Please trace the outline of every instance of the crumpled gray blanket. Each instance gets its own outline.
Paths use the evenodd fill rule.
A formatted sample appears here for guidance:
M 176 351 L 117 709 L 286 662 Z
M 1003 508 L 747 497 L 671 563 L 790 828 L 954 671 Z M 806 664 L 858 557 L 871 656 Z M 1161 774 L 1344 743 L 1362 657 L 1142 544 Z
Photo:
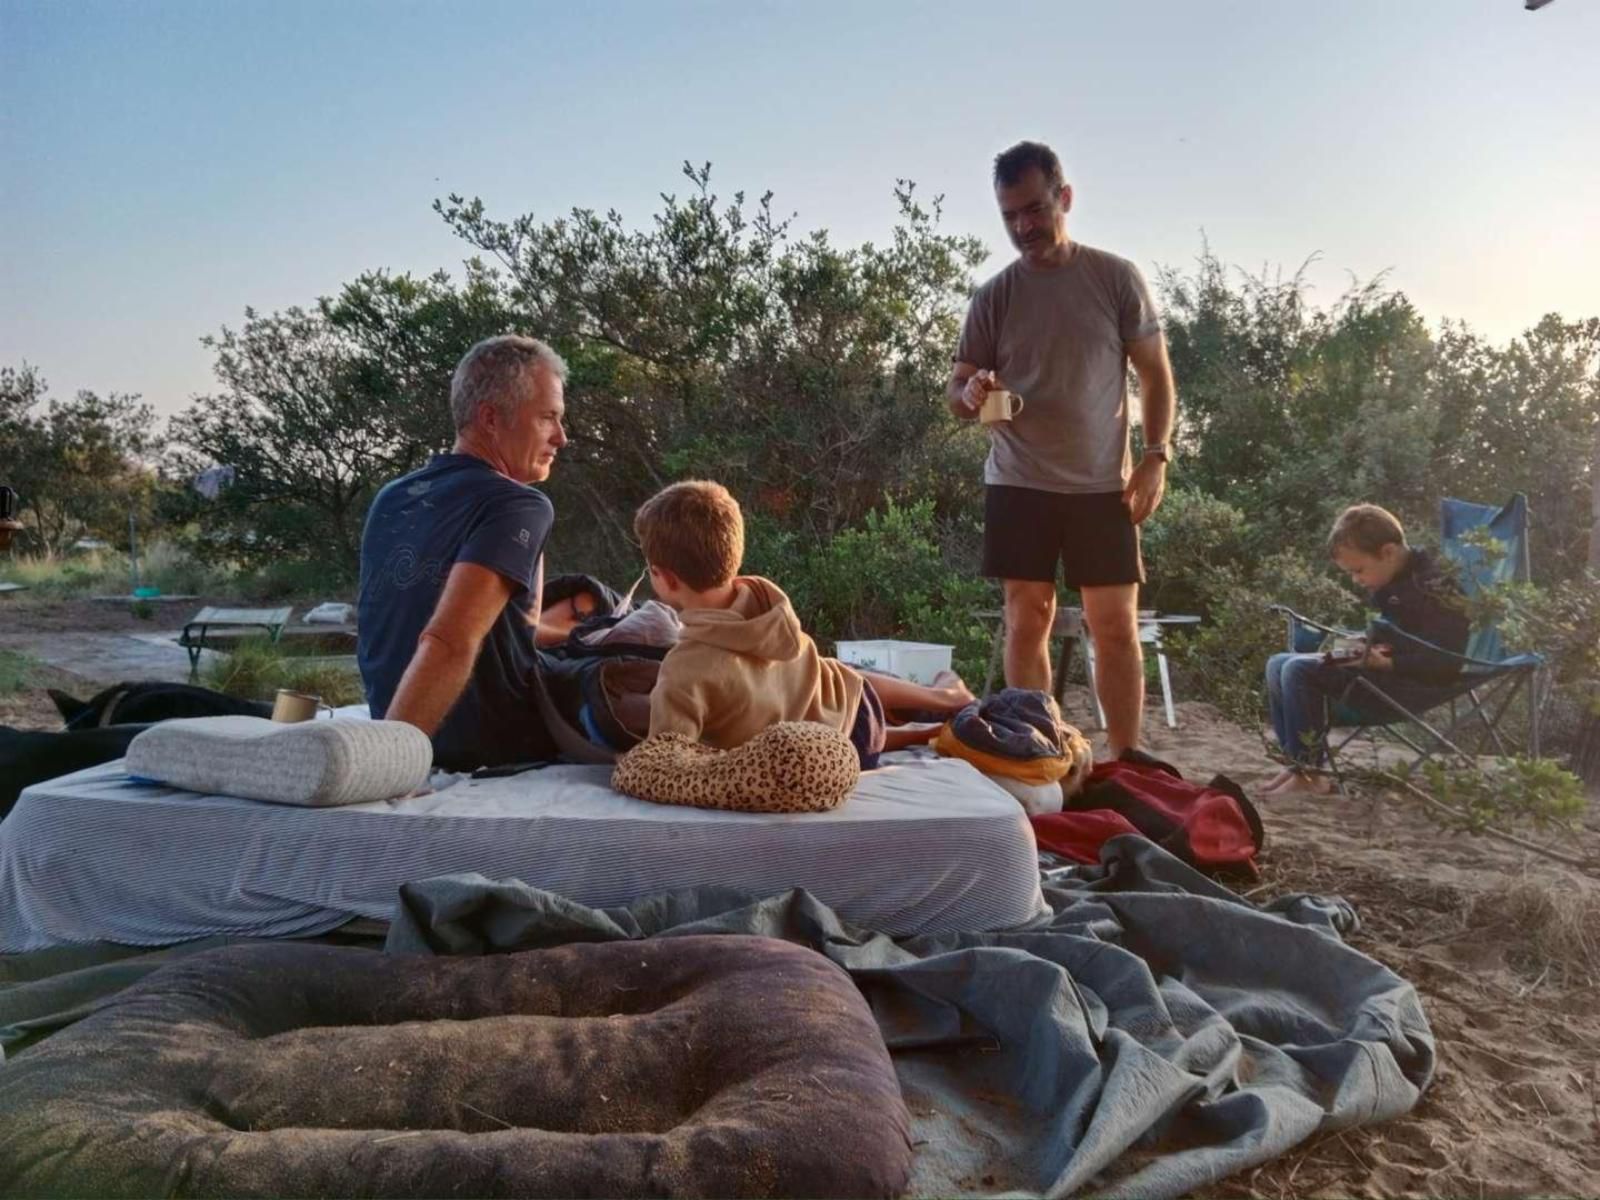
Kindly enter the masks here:
M 763 899 L 710 889 L 653 897 L 622 909 L 594 910 L 522 884 L 459 874 L 405 885 L 386 947 L 389 953 L 474 954 L 592 941 L 714 933 L 758 934 L 810 945 L 844 967 L 867 997 L 896 1063 L 919 1151 L 910 1190 L 913 1195 L 1022 1193 L 1030 1195 L 1175 1196 L 1272 1159 L 1317 1133 L 1385 1120 L 1409 1111 L 1433 1076 L 1435 1043 L 1413 986 L 1339 939 L 1357 926 L 1354 911 L 1343 901 L 1296 895 L 1262 908 L 1239 898 L 1141 837 L 1123 836 L 1106 843 L 1100 865 L 1050 872 L 1044 890 L 1053 913 L 1015 932 L 927 936 L 900 941 L 847 925 L 801 890 Z
M 1142 838 L 1130 835 L 1106 842 L 1099 865 L 1047 871 L 1043 886 L 1051 913 L 1013 932 L 893 939 L 847 925 L 802 890 L 763 898 L 715 888 L 656 896 L 622 909 L 594 910 L 519 883 L 460 874 L 405 885 L 386 946 L 389 953 L 478 954 L 580 942 L 717 933 L 760 934 L 811 946 L 845 968 L 867 998 L 892 1056 L 912 1117 L 917 1152 L 909 1195 L 1176 1196 L 1272 1159 L 1313 1135 L 1396 1117 L 1413 1107 L 1434 1072 L 1435 1043 L 1412 985 L 1339 939 L 1357 927 L 1355 912 L 1341 899 L 1294 895 L 1261 907 L 1242 899 Z M 110 996 L 195 945 L 151 953 L 101 947 L 0 958 L 0 1046 L 9 1054 L 98 1008 Z

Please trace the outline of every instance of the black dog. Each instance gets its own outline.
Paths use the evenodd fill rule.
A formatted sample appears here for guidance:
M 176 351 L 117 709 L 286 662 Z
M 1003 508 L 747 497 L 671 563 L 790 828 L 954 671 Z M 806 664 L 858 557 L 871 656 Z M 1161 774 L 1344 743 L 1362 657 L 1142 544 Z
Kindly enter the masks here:
M 191 685 L 160 682 L 127 682 L 102 691 L 86 702 L 54 689 L 48 692 L 65 720 L 64 732 L 21 731 L 0 725 L 0 817 L 9 812 L 23 787 L 123 757 L 132 738 L 154 723 L 167 719 L 228 715 L 270 716 L 271 704 L 245 700 Z
M 75 730 L 134 723 L 147 724 L 169 719 L 227 715 L 271 716 L 272 706 L 263 702 L 240 699 L 218 692 L 188 684 L 159 682 L 125 682 L 104 690 L 85 702 L 51 688 L 48 693 L 63 717 L 66 729 Z
M 128 745 L 137 734 L 151 726 L 147 724 L 125 724 L 102 728 L 59 732 L 21 731 L 0 724 L 0 818 L 8 814 L 25 787 L 122 757 L 126 754 Z

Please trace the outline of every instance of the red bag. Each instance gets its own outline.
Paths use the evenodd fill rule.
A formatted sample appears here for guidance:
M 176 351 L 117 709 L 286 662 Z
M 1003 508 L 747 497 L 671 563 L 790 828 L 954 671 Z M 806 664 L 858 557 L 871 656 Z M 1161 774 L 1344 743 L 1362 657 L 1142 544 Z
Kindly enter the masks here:
M 1234 782 L 1220 775 L 1204 786 L 1183 779 L 1175 767 L 1140 752 L 1130 752 L 1115 762 L 1096 764 L 1083 791 L 1067 803 L 1066 811 L 1031 817 L 1039 847 L 1078 862 L 1098 862 L 1100 846 L 1111 837 L 1130 832 L 1141 834 L 1196 868 L 1209 871 L 1232 869 L 1256 873 L 1255 858 L 1264 845 L 1265 833 L 1257 811 Z

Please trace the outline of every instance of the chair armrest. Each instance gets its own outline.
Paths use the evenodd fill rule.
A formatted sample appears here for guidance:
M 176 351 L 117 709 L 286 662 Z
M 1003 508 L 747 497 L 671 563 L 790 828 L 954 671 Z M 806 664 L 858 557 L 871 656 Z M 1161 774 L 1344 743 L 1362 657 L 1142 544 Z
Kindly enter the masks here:
M 1450 651 L 1402 629 L 1380 618 L 1373 621 L 1373 629 L 1380 634 L 1384 640 L 1393 641 L 1397 640 L 1427 651 L 1441 660 L 1463 667 L 1471 667 L 1493 670 L 1515 669 L 1516 663 L 1510 669 L 1505 662 L 1480 659 Z M 1535 654 L 1530 657 L 1543 661 L 1541 656 Z
M 1286 618 L 1287 630 L 1287 649 L 1293 653 L 1315 652 L 1316 646 L 1303 650 L 1298 644 L 1297 631 L 1303 629 L 1315 630 L 1325 635 L 1344 636 L 1354 636 L 1351 631 L 1328 625 L 1310 619 L 1285 605 L 1272 604 L 1267 607 L 1268 611 L 1282 615 Z
M 1352 631 L 1324 624 L 1308 618 L 1285 605 L 1277 604 L 1268 605 L 1268 611 L 1274 612 L 1284 616 L 1293 624 L 1318 630 L 1325 633 L 1351 637 Z

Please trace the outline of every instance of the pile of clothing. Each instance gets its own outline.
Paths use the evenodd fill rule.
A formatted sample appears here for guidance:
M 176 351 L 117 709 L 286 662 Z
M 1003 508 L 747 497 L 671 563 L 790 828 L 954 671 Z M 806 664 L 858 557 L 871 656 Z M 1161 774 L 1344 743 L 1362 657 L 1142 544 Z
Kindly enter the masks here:
M 934 744 L 939 753 L 967 760 L 1016 797 L 1028 813 L 1041 850 L 1075 863 L 1098 863 L 1103 844 L 1124 833 L 1140 833 L 1189 864 L 1207 871 L 1240 870 L 1251 874 L 1266 837 L 1258 813 L 1238 785 L 1221 774 L 1203 786 L 1184 779 L 1177 768 L 1140 751 L 1126 751 L 1116 761 L 1094 765 L 1089 744 L 1080 731 L 1063 720 L 1055 699 L 1041 690 L 1008 688 L 964 708 L 941 729 Z

